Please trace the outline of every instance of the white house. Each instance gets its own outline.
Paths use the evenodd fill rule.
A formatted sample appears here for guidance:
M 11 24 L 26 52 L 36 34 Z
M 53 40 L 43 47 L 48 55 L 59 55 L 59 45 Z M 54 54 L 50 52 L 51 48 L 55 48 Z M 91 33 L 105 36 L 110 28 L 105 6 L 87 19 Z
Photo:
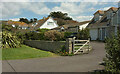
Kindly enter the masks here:
M 47 17 L 46 19 L 44 16 L 44 18 L 38 21 L 37 22 L 37 26 L 36 24 L 35 29 L 41 29 L 45 28 L 48 29 L 52 29 L 58 27 L 58 25 L 56 21 L 51 17 Z
M 85 23 L 87 24 L 80 25 L 79 28 L 80 30 L 85 29 L 88 25 L 90 23 Z
M 103 11 L 101 12 L 100 10 L 98 11 L 94 14 L 94 18 L 92 20 L 89 24 L 88 27 L 90 30 L 91 41 L 92 40 L 98 40 L 96 39 L 101 40 L 103 40 L 107 37 L 109 37 L 113 34 L 117 35 L 115 34 L 117 34 L 118 22 L 118 10 L 120 9 L 113 7 L 109 8 L 107 11 Z M 102 16 L 101 14 L 102 12 Z
M 98 26 L 97 26 L 99 19 L 100 21 L 104 14 L 104 11 L 98 10 L 98 11 L 94 13 L 94 16 L 90 23 L 89 23 L 87 27 L 90 28 L 90 32 L 91 40 L 97 40 L 98 38 Z

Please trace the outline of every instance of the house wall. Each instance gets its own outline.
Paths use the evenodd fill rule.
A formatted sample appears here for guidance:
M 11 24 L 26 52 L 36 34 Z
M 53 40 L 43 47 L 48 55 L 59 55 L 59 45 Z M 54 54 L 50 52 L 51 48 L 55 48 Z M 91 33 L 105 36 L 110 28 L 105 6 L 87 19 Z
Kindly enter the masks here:
M 70 32 L 78 32 L 79 28 L 78 26 L 74 27 L 70 27 L 65 31 Z
M 51 18 L 49 18 L 40 28 L 40 29 L 44 28 L 51 29 L 58 27 L 57 23 L 55 23 L 55 21 Z M 52 22 L 54 23 L 50 25 L 47 23 Z
M 120 7 L 118 10 L 118 24 L 120 27 Z M 120 6 L 120 3 L 119 4 Z
M 87 24 L 80 25 L 79 28 L 80 30 L 85 29 L 88 25 L 90 23 L 85 23 Z
M 66 41 L 47 41 L 33 40 L 28 40 L 23 43 L 25 44 L 32 47 L 41 49 L 42 50 L 50 51 L 55 52 L 63 48 L 61 47 L 64 46 L 66 43 Z
M 91 28 L 90 30 L 90 34 L 91 40 L 97 40 L 98 36 L 98 29 L 96 28 Z

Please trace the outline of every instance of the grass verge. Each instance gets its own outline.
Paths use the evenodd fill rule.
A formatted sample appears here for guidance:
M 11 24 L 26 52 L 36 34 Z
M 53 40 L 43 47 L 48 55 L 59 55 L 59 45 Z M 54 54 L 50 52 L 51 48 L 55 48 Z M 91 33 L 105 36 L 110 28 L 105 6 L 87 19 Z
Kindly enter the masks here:
M 36 58 L 49 57 L 58 56 L 56 54 L 46 51 L 41 50 L 34 48 L 28 47 L 30 46 L 22 45 L 22 47 L 18 48 L 14 48 L 2 49 L 2 60 L 9 60 L 22 59 Z

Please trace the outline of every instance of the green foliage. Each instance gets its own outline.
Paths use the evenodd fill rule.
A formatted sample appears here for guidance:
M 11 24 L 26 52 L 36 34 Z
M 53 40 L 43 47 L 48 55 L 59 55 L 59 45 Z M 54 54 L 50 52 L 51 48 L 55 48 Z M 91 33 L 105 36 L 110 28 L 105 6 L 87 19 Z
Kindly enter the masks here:
M 64 40 L 67 40 L 65 39 L 73 33 L 74 32 L 64 32 Z
M 18 21 L 23 22 L 29 24 L 29 20 L 26 18 L 20 18 L 20 20 Z
M 48 31 L 50 30 L 45 28 L 43 29 L 38 29 L 35 31 L 44 32 Z
M 60 18 L 66 20 L 72 20 L 72 18 L 68 17 L 68 14 L 67 13 L 63 13 L 59 11 L 57 12 L 51 12 L 49 16 L 53 17 L 54 18 Z
M 44 33 L 43 32 L 39 33 L 33 32 L 27 32 L 29 33 L 25 33 L 25 39 L 28 40 L 44 40 L 45 38 L 44 37 Z
M 64 33 L 56 31 L 57 30 L 51 30 L 44 33 L 44 34 L 47 39 L 52 41 L 56 40 L 56 41 L 60 40 L 64 38 Z
M 25 39 L 25 33 L 19 32 L 17 32 L 16 35 L 19 39 L 21 43 L 23 43 Z
M 8 25 L 2 24 L 2 30 L 11 31 L 13 27 L 10 25 Z
M 90 37 L 89 33 L 89 29 L 86 28 L 86 29 L 79 30 L 78 36 L 77 34 L 78 39 L 88 39 Z
M 113 73 L 120 73 L 120 34 L 119 32 L 117 36 L 113 36 L 112 38 L 107 38 L 106 41 L 105 47 L 106 46 L 105 48 L 106 50 L 106 54 L 105 65 L 105 70 Z
M 2 47 L 5 48 L 13 48 L 20 47 L 20 43 L 21 44 L 19 40 L 16 36 L 11 33 L 7 31 L 3 31 L 2 34 L 2 45 L 3 43 Z

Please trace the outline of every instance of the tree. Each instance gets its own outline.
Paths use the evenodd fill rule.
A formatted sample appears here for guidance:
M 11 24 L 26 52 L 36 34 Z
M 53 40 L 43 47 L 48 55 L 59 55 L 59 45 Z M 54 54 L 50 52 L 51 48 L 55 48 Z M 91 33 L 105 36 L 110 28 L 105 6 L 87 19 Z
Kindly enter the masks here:
M 105 46 L 107 47 L 105 47 L 106 51 L 105 66 L 105 70 L 109 72 L 111 72 L 115 74 L 119 74 L 120 72 L 120 31 L 117 36 L 113 36 L 112 38 L 108 38 L 107 37 L 106 42 Z
M 29 20 L 26 18 L 20 18 L 20 20 L 18 21 L 23 22 L 29 24 Z
M 37 20 L 37 18 L 34 18 L 34 22 L 38 21 Z
M 57 12 L 51 12 L 49 16 L 55 18 L 60 18 L 66 20 L 72 20 L 72 18 L 68 17 L 68 14 L 67 13 L 63 13 L 59 11 Z
M 35 21 L 32 19 L 30 19 L 30 23 L 33 23 Z

